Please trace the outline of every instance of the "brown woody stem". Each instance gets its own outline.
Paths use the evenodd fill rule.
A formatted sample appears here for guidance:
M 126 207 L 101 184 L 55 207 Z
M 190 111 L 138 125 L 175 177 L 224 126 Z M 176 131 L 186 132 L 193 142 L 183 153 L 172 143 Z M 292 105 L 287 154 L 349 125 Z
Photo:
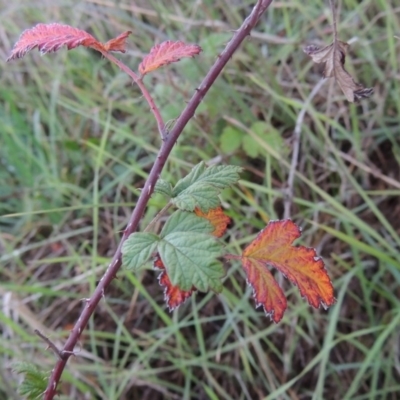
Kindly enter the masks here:
M 93 312 L 101 299 L 104 295 L 105 291 L 115 277 L 121 265 L 122 259 L 121 249 L 123 244 L 130 234 L 136 231 L 142 216 L 158 179 L 170 153 L 178 138 L 189 121 L 194 115 L 195 111 L 233 54 L 255 26 L 261 16 L 271 4 L 273 0 L 258 0 L 250 15 L 245 20 L 215 62 L 183 111 L 177 120 L 172 130 L 165 136 L 153 166 L 135 207 L 112 260 L 110 264 L 91 297 L 87 300 L 86 305 L 70 334 L 64 347 L 60 354 L 61 358 L 56 364 L 51 374 L 44 396 L 44 400 L 52 400 L 56 394 L 57 386 L 67 362 L 82 332 L 85 328 Z M 107 58 L 111 60 L 109 53 Z M 122 67 L 122 63 L 116 64 Z

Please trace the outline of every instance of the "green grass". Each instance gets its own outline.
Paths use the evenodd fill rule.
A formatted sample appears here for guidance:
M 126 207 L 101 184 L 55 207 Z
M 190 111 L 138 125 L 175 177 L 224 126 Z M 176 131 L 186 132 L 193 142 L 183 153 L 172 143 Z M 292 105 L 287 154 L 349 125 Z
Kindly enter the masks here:
M 359 83 L 376 88 L 372 98 L 350 106 L 335 84 L 326 81 L 307 107 L 301 131 L 300 155 L 295 170 L 290 217 L 303 228 L 302 244 L 314 247 L 323 257 L 336 290 L 337 302 L 329 311 L 312 309 L 291 284 L 282 281 L 290 303 L 282 322 L 275 325 L 255 306 L 239 264 L 228 265 L 223 294 L 198 294 L 172 314 L 167 311 L 155 273 L 149 269 L 137 275 L 122 269 L 97 309 L 63 375 L 59 399 L 313 399 L 358 400 L 397 399 L 400 392 L 400 137 L 400 39 L 400 9 L 395 1 L 341 1 L 338 22 L 340 40 L 352 41 L 346 67 Z M 93 52 L 80 48 L 40 57 L 36 50 L 21 60 L 0 66 L 0 335 L 0 399 L 18 399 L 17 390 L 21 377 L 12 370 L 15 362 L 28 362 L 50 372 L 56 359 L 32 330 L 39 329 L 61 347 L 83 307 L 82 299 L 89 297 L 107 266 L 160 146 L 155 123 L 137 88 L 119 70 Z M 238 253 L 269 220 L 284 217 L 295 125 L 304 104 L 321 76 L 302 50 L 305 44 L 331 42 L 331 16 L 326 2 L 276 1 L 252 35 L 235 55 L 174 148 L 162 177 L 176 182 L 201 160 L 217 160 L 245 167 L 240 185 L 223 193 L 223 203 L 233 222 L 226 240 L 229 252 Z M 117 55 L 134 70 L 153 44 L 169 38 L 198 43 L 204 50 L 201 56 L 160 70 L 145 79 L 166 121 L 175 119 L 216 57 L 254 3 L 248 0 L 107 2 L 100 0 L 32 3 L 0 0 L 1 55 L 4 60 L 21 32 L 39 22 L 63 22 L 89 31 L 103 42 L 125 30 L 132 30 L 126 55 Z M 251 159 L 242 148 L 227 154 L 222 151 L 221 133 L 229 126 L 255 139 L 260 156 Z M 250 130 L 260 120 L 281 134 L 285 144 L 279 146 Z M 144 228 L 164 203 L 161 197 L 153 196 L 142 222 Z

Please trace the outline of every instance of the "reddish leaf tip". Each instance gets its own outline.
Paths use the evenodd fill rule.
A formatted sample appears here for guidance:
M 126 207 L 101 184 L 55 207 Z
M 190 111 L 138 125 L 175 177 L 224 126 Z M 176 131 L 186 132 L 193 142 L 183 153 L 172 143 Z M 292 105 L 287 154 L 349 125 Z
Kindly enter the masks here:
M 201 211 L 197 206 L 194 211 L 197 216 L 207 219 L 211 223 L 214 228 L 213 235 L 217 237 L 222 237 L 225 233 L 229 224 L 230 224 L 231 220 L 223 211 L 222 207 L 217 207 L 206 212 Z
M 164 265 L 158 253 L 153 263 L 153 267 L 162 271 L 158 277 L 159 284 L 164 288 L 164 299 L 169 309 L 169 311 L 173 311 L 186 301 L 192 295 L 196 288 L 192 287 L 192 289 L 188 291 L 182 291 L 179 287 L 172 284 L 170 280 Z

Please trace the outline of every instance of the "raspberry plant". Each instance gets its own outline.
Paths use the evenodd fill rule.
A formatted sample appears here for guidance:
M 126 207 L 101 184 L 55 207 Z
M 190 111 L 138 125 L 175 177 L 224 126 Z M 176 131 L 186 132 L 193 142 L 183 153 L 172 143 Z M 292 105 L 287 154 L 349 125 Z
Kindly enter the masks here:
M 126 42 L 131 32 L 127 31 L 105 43 L 101 43 L 89 33 L 73 27 L 56 23 L 40 24 L 23 32 L 13 49 L 7 61 L 23 57 L 29 51 L 36 48 L 43 54 L 54 52 L 65 46 L 70 50 L 79 46 L 89 47 L 99 52 L 131 77 L 134 83 L 138 85 L 156 121 L 161 143 L 158 155 L 109 266 L 93 294 L 86 302 L 86 306 L 62 349 L 58 349 L 49 339 L 38 333 L 58 355 L 59 359 L 48 380 L 47 388 L 42 391 L 46 400 L 54 399 L 61 375 L 69 358 L 73 353 L 75 346 L 91 315 L 121 266 L 137 271 L 151 260 L 155 269 L 160 271 L 158 279 L 164 291 L 166 303 L 172 311 L 197 291 L 205 292 L 211 290 L 217 293 L 221 292 L 225 273 L 221 259 L 241 261 L 249 284 L 253 289 L 256 306 L 262 306 L 266 314 L 277 324 L 281 319 L 287 307 L 286 297 L 268 268 L 273 267 L 282 273 L 294 284 L 313 307 L 328 307 L 335 302 L 333 288 L 323 262 L 313 249 L 293 245 L 293 241 L 301 236 L 299 227 L 290 220 L 271 221 L 243 251 L 241 255 L 225 253 L 222 239 L 231 220 L 224 212 L 218 195 L 222 190 L 237 183 L 240 178 L 241 167 L 229 165 L 208 166 L 203 162 L 194 167 L 188 175 L 174 184 L 159 177 L 173 147 L 186 125 L 228 61 L 250 32 L 270 5 L 273 0 L 258 0 L 251 13 L 236 32 L 196 90 L 193 96 L 171 128 L 167 127 L 151 94 L 143 80 L 144 76 L 161 67 L 178 61 L 183 58 L 198 56 L 202 50 L 199 46 L 178 41 L 167 41 L 154 46 L 141 62 L 137 74 L 111 52 L 125 53 Z M 346 43 L 339 41 L 334 17 L 334 39 L 332 44 L 321 49 L 314 46 L 307 46 L 304 50 L 314 61 L 325 65 L 324 77 L 334 77 L 350 102 L 370 96 L 373 91 L 355 82 L 344 68 Z M 169 201 L 143 232 L 136 232 L 150 197 L 155 192 L 161 193 Z M 37 370 L 26 366 L 16 368 L 32 381 L 24 386 L 26 394 L 37 395 L 38 389 L 43 386 L 43 377 Z M 163 225 L 155 222 L 166 221 Z

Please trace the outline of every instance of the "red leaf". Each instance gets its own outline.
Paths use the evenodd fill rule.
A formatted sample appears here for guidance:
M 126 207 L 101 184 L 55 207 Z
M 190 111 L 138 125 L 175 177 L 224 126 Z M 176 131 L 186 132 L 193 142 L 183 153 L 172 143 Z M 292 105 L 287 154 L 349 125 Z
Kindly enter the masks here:
M 200 210 L 197 206 L 194 211 L 196 215 L 207 219 L 215 228 L 212 234 L 217 237 L 222 237 L 226 231 L 227 227 L 231 220 L 223 211 L 221 207 L 214 208 L 205 213 Z
M 125 50 L 126 41 L 127 37 L 133 32 L 130 31 L 126 31 L 115 38 L 108 41 L 104 44 L 104 47 L 106 51 L 110 51 L 119 52 L 125 53 L 126 49 Z
M 39 24 L 32 28 L 24 31 L 15 45 L 7 61 L 23 57 L 28 52 L 37 47 L 39 51 L 43 54 L 56 51 L 65 45 L 69 50 L 81 45 L 83 46 L 99 48 L 104 46 L 93 37 L 93 36 L 86 32 L 70 26 L 56 23 L 52 23 L 50 24 Z
M 290 281 L 297 285 L 302 296 L 307 298 L 309 304 L 316 308 L 320 305 L 327 307 L 335 303 L 333 287 L 324 266 L 323 262 L 317 255 L 314 249 L 308 248 L 303 246 L 293 247 L 291 243 L 301 235 L 299 228 L 290 220 L 270 222 L 267 226 L 243 252 L 242 257 L 242 263 L 248 277 L 248 281 L 254 289 L 257 305 L 263 305 L 267 314 L 272 314 L 272 320 L 279 322 L 287 305 L 282 302 L 283 294 L 275 281 L 271 286 L 272 276 L 265 266 L 270 265 L 282 272 Z
M 149 54 L 145 56 L 139 66 L 139 71 L 142 76 L 161 67 L 170 63 L 179 61 L 182 57 L 191 57 L 196 55 L 201 52 L 200 46 L 192 44 L 186 44 L 181 41 L 166 41 L 162 43 L 157 45 L 156 45 L 151 49 Z
M 153 264 L 154 268 L 160 269 L 164 270 L 162 271 L 158 278 L 160 285 L 164 287 L 164 298 L 171 312 L 186 301 L 192 294 L 192 293 L 197 290 L 193 287 L 190 291 L 183 291 L 177 286 L 172 285 L 172 284 L 166 271 L 165 272 L 165 267 L 158 253 Z

